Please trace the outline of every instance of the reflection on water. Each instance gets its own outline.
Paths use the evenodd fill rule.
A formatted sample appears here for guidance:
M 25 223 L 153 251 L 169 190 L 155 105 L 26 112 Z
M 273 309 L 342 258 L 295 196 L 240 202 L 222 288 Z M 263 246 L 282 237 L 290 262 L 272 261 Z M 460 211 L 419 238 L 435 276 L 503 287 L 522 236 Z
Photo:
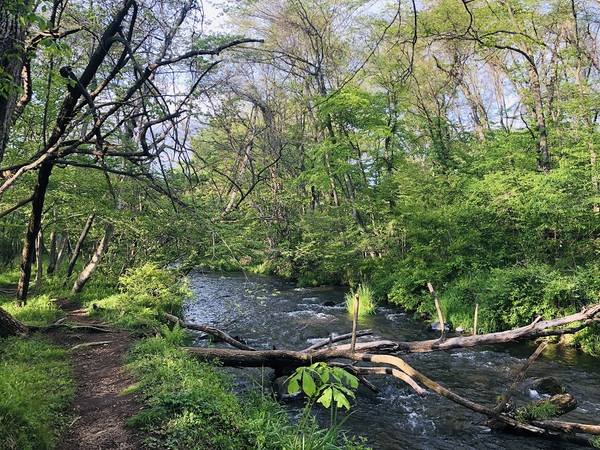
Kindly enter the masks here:
M 186 308 L 186 320 L 219 327 L 231 334 L 243 337 L 248 344 L 257 348 L 303 349 L 332 333 L 341 334 L 351 332 L 352 320 L 344 305 L 345 290 L 331 287 L 297 288 L 292 284 L 275 278 L 238 274 L 197 273 L 190 274 L 190 284 L 195 295 Z M 493 432 L 483 425 L 484 418 L 432 393 L 422 398 L 396 379 L 380 378 L 370 380 L 381 389 L 377 395 L 362 387 L 345 427 L 350 434 L 365 436 L 374 449 L 383 450 L 412 449 L 572 449 L 580 447 Z M 512 344 L 500 346 L 408 355 L 402 356 L 413 367 L 471 400 L 491 406 L 512 382 L 524 362 L 535 349 L 535 344 Z M 580 408 L 562 417 L 566 420 L 590 423 L 600 418 L 600 360 L 581 354 L 574 350 L 549 346 L 528 372 L 528 377 L 552 376 L 560 380 L 579 401 Z M 360 339 L 422 340 L 436 337 L 418 321 L 391 306 L 379 306 L 375 315 L 360 319 L 359 327 L 373 329 L 373 336 Z M 529 391 L 519 393 L 521 401 L 527 399 Z M 241 377 L 251 370 L 238 371 Z M 205 341 L 199 338 L 198 345 L 205 345 Z

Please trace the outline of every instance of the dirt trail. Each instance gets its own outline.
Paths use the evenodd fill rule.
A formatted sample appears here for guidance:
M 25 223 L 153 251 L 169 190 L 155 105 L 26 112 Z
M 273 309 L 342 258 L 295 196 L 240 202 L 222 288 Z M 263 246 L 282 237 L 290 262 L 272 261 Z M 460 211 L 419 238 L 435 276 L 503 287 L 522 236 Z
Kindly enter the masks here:
M 140 411 L 141 407 L 135 394 L 122 395 L 123 390 L 135 383 L 132 376 L 123 370 L 124 358 L 134 340 L 129 333 L 113 330 L 109 333 L 74 330 L 70 331 L 62 329 L 45 333 L 52 341 L 68 348 L 78 347 L 68 353 L 75 371 L 76 390 L 74 403 L 69 412 L 73 418 L 64 431 L 58 450 L 129 450 L 140 449 L 144 436 L 137 435 L 123 425 L 128 418 Z M 99 326 L 106 327 L 103 323 L 91 321 L 86 315 L 86 311 L 67 303 L 60 305 L 67 315 L 67 321 L 83 325 Z M 93 343 L 108 342 L 97 346 Z

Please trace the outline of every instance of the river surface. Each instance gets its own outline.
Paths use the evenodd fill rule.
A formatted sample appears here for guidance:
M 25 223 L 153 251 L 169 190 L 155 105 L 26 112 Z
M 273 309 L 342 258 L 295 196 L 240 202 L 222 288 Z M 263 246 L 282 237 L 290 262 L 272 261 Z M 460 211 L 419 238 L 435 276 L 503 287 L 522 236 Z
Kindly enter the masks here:
M 344 300 L 345 289 L 334 287 L 298 288 L 293 284 L 276 278 L 252 275 L 197 272 L 189 274 L 190 286 L 195 295 L 186 306 L 186 321 L 215 326 L 235 336 L 240 336 L 251 346 L 263 349 L 303 349 L 333 333 L 341 334 L 351 332 L 352 318 L 346 311 Z M 400 381 L 382 376 L 369 378 L 381 391 L 376 394 L 361 386 L 344 428 L 348 434 L 364 436 L 371 447 L 378 450 L 420 449 L 573 449 L 582 447 L 490 431 L 483 423 L 485 418 L 431 392 L 423 399 Z M 492 407 L 498 396 L 507 390 L 525 361 L 535 349 L 535 344 L 514 344 L 401 356 L 417 370 L 473 401 Z M 579 408 L 561 418 L 565 420 L 598 424 L 600 420 L 600 360 L 573 350 L 549 346 L 537 360 L 527 374 L 527 378 L 549 376 L 555 377 L 579 400 Z M 361 340 L 387 339 L 407 341 L 437 338 L 437 334 L 426 329 L 425 325 L 396 308 L 387 305 L 377 307 L 375 314 L 359 321 L 359 329 L 372 329 L 374 334 Z M 536 397 L 536 393 L 524 387 L 515 398 L 522 401 Z M 239 370 L 239 382 L 249 384 L 246 374 L 253 371 Z M 198 336 L 197 345 L 206 345 L 206 340 Z

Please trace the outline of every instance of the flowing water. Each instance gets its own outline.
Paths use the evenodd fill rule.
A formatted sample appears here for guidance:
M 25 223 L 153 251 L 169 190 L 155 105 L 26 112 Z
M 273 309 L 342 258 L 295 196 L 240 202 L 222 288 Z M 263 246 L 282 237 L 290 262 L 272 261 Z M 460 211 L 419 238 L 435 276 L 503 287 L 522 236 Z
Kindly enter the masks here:
M 189 278 L 194 296 L 186 306 L 186 321 L 215 326 L 234 336 L 240 336 L 251 346 L 263 349 L 303 349 L 333 333 L 341 334 L 351 332 L 352 320 L 344 305 L 344 289 L 333 287 L 301 288 L 276 278 L 251 275 L 193 272 Z M 490 431 L 483 423 L 485 418 L 447 400 L 432 392 L 422 399 L 399 380 L 381 377 L 369 379 L 381 390 L 376 394 L 361 386 L 351 412 L 343 427 L 349 434 L 364 436 L 372 447 L 379 450 L 416 449 L 573 449 L 577 446 Z M 528 357 L 535 349 L 534 345 L 513 343 L 508 345 L 408 355 L 401 356 L 417 370 L 473 401 L 492 406 L 499 395 L 505 392 Z M 549 346 L 528 371 L 527 377 L 552 376 L 559 380 L 579 400 L 579 407 L 561 419 L 596 424 L 600 421 L 600 359 L 590 357 L 573 350 Z M 409 341 L 435 338 L 437 333 L 427 330 L 423 323 L 391 306 L 376 307 L 376 314 L 360 320 L 359 329 L 372 329 L 374 334 L 367 339 L 386 339 Z M 537 398 L 536 393 L 523 388 L 516 398 L 522 400 Z M 205 345 L 205 341 L 199 336 L 197 345 Z

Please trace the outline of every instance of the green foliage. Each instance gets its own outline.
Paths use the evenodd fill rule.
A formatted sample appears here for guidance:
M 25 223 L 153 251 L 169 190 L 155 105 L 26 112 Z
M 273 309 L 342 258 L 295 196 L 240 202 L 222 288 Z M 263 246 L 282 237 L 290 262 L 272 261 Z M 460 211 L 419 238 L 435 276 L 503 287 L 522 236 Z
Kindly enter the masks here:
M 132 269 L 120 278 L 121 292 L 92 302 L 96 307 L 90 308 L 90 315 L 101 317 L 127 329 L 148 329 L 160 322 L 165 313 L 181 316 L 184 301 L 190 294 L 184 281 L 179 281 L 174 272 L 162 269 L 152 264 L 147 264 L 137 269 Z
M 66 360 L 66 352 L 39 338 L 17 339 L 0 340 L 0 448 L 8 450 L 32 450 L 53 449 L 58 440 L 58 430 L 65 420 L 62 414 L 74 395 L 74 389 L 71 376 L 71 369 Z
M 578 346 L 587 353 L 588 353 L 594 356 L 600 356 L 600 325 L 594 324 L 589 327 L 575 334 L 573 341 L 574 345 Z
M 559 415 L 558 407 L 548 401 L 540 401 L 542 402 L 529 403 L 517 409 L 516 414 L 516 419 L 521 422 L 526 423 L 536 420 L 545 420 Z
M 345 302 L 347 311 L 351 314 L 354 314 L 354 310 L 355 296 L 358 295 L 359 299 L 359 305 L 358 316 L 364 316 L 373 314 L 375 310 L 375 302 L 373 290 L 371 288 L 368 283 L 360 283 L 356 290 L 353 290 L 345 295 Z
M 320 429 L 309 415 L 298 424 L 291 424 L 286 414 L 275 401 L 255 392 L 240 400 L 232 393 L 231 380 L 213 365 L 199 362 L 164 339 L 151 338 L 138 343 L 132 350 L 130 356 L 130 366 L 141 379 L 135 388 L 146 400 L 146 408 L 130 421 L 130 425 L 142 428 L 153 435 L 145 441 L 148 448 L 174 449 L 265 450 L 312 450 L 353 448 L 358 450 L 365 447 L 355 443 L 347 447 L 337 443 L 339 437 L 337 431 Z
M 335 408 L 344 407 L 349 411 L 350 405 L 348 398 L 354 398 L 356 394 L 350 389 L 356 389 L 358 386 L 358 379 L 343 369 L 338 367 L 330 367 L 326 363 L 320 362 L 307 366 L 297 368 L 295 372 L 287 380 L 289 393 L 295 393 L 301 388 L 303 393 L 311 400 L 316 398 L 316 402 L 322 404 L 326 409 L 335 406 Z

